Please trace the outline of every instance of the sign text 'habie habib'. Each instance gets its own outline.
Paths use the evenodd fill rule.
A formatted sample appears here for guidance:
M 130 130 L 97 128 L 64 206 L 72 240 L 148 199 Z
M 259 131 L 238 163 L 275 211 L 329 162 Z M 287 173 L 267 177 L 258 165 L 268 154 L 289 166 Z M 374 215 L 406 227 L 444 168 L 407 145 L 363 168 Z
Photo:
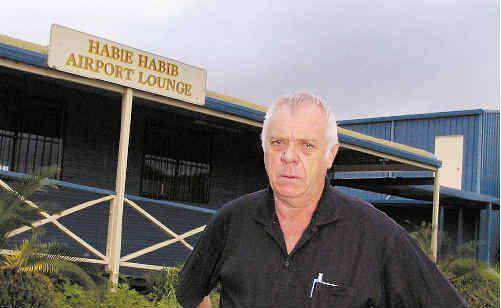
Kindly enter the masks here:
M 205 98 L 206 71 L 177 61 L 161 57 L 109 41 L 91 36 L 77 31 L 53 24 L 52 28 L 48 62 L 49 66 L 66 72 L 115 83 L 129 87 L 197 104 L 203 105 Z

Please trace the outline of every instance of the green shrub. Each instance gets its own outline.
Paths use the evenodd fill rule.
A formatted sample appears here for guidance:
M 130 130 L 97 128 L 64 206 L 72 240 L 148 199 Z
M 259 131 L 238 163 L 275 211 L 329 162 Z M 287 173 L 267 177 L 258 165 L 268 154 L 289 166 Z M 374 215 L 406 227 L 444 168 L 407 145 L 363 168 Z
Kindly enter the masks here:
M 499 271 L 476 259 L 476 250 L 483 243 L 478 241 L 468 242 L 456 247 L 452 243 L 445 233 L 442 236 L 441 250 L 438 259 L 437 265 L 445 277 L 449 279 L 463 297 L 469 304 L 471 308 L 499 307 L 500 295 L 499 293 L 500 283 Z M 411 235 L 418 243 L 419 246 L 431 257 L 430 241 L 431 235 L 431 225 L 422 222 Z
M 178 276 L 182 266 L 175 267 L 167 267 L 159 271 L 146 272 L 145 275 L 147 298 L 157 304 L 155 307 L 168 308 L 175 308 L 180 307 L 176 299 L 175 290 L 178 280 Z M 210 294 L 210 298 L 213 308 L 219 308 L 219 286 Z
M 467 301 L 470 305 L 471 308 L 482 307 L 499 307 L 499 289 L 500 285 L 499 280 L 499 274 L 492 268 L 481 262 L 479 262 L 474 259 L 459 258 L 461 259 L 456 259 L 449 263 L 447 267 L 442 270 L 444 274 L 453 284 Z
M 159 271 L 154 271 L 146 272 L 144 277 L 146 284 L 146 290 L 149 294 L 148 293 L 148 298 L 154 302 L 167 301 L 177 302 L 176 300 L 175 289 L 178 279 L 178 275 L 180 271 L 180 267 L 166 267 Z
M 16 308 L 21 307 L 52 307 L 50 303 L 54 300 L 55 292 L 51 281 L 47 276 L 36 273 L 28 273 L 16 272 L 12 270 L 0 270 L 0 307 Z
M 126 284 L 121 284 L 113 291 L 105 289 L 104 294 L 95 294 L 85 289 L 81 286 L 76 284 L 65 283 L 62 289 L 55 292 L 56 294 L 51 298 L 53 299 L 51 307 L 62 308 L 82 307 L 83 308 L 96 308 L 127 307 L 140 308 L 144 307 L 149 308 L 179 308 L 180 306 L 177 302 L 175 296 L 166 296 L 159 298 L 157 301 L 147 300 L 154 297 L 150 294 L 143 295 L 132 289 Z M 213 308 L 218 308 L 219 294 L 215 291 L 210 295 Z M 155 282 L 159 276 L 165 275 L 170 278 L 168 271 L 153 274 Z M 161 294 L 169 294 L 167 291 Z
M 113 290 L 105 290 L 105 295 L 99 296 L 93 292 L 89 292 L 79 285 L 66 283 L 64 286 L 63 290 L 58 292 L 53 303 L 53 307 L 62 308 L 82 307 L 83 308 L 125 308 L 131 307 L 135 308 L 152 307 L 174 307 L 168 300 L 161 301 L 157 304 L 151 302 L 143 295 L 139 294 L 136 290 L 132 289 L 126 284 L 120 284 Z
M 175 298 L 170 297 L 165 297 L 158 302 L 152 307 L 159 308 L 179 308 L 181 307 Z M 212 308 L 218 308 L 219 306 L 219 294 L 217 291 L 213 291 L 210 295 L 211 305 L 212 303 Z
M 114 291 L 109 291 L 105 296 L 103 301 L 100 306 L 104 308 L 127 308 L 132 307 L 136 308 L 143 307 L 153 307 L 153 304 L 146 299 L 146 297 L 138 293 L 136 290 L 130 289 L 128 285 L 124 284 L 120 284 Z
M 161 300 L 152 307 L 159 308 L 177 308 L 181 307 L 178 303 L 176 299 L 170 298 L 164 298 Z
M 99 307 L 98 296 L 94 292 L 90 292 L 86 290 L 81 286 L 76 284 L 65 283 L 62 291 L 56 293 L 55 299 L 53 305 L 58 308 L 71 308 L 75 307 L 88 308 L 95 308 Z

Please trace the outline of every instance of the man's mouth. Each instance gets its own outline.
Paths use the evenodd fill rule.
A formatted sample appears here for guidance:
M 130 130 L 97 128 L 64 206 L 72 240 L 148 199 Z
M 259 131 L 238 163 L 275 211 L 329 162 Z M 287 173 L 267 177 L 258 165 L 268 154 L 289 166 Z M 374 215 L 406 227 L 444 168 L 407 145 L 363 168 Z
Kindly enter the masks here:
M 299 177 L 294 175 L 281 175 L 282 178 L 289 179 L 299 179 Z

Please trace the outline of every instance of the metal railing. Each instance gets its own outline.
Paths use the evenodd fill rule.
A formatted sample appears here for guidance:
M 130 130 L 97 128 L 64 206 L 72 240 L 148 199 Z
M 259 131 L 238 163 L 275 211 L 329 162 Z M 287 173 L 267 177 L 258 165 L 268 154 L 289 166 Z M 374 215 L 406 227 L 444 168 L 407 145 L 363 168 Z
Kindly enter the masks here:
M 94 255 L 93 259 L 80 257 L 74 259 L 80 262 L 99 264 L 110 266 L 109 257 L 113 252 L 113 245 L 107 244 L 106 254 L 102 253 L 97 249 L 60 222 L 59 219 L 69 215 L 97 205 L 104 202 L 112 203 L 115 199 L 117 195 L 113 191 L 94 187 L 75 184 L 58 180 L 49 179 L 50 184 L 74 190 L 96 193 L 104 196 L 77 204 L 54 214 L 50 214 L 42 210 L 38 212 L 43 218 L 32 222 L 31 226 L 23 226 L 9 232 L 8 237 L 10 238 L 30 230 L 34 227 L 38 227 L 51 223 L 62 232 L 68 236 L 82 247 Z M 181 234 L 176 233 L 170 228 L 166 226 L 158 219 L 144 209 L 137 203 L 142 201 L 178 209 L 188 210 L 206 214 L 214 214 L 214 210 L 199 207 L 176 202 L 152 199 L 133 195 L 125 195 L 124 203 L 141 215 L 148 221 L 171 238 L 127 254 L 121 257 L 119 252 L 120 260 L 119 265 L 125 267 L 153 270 L 161 270 L 164 266 L 132 262 L 132 260 L 141 256 L 151 253 L 160 249 L 179 242 L 187 249 L 191 251 L 194 248 L 185 240 L 188 238 L 203 231 L 206 225 L 199 226 Z M 0 187 L 6 191 L 13 192 L 28 206 L 39 209 L 41 208 L 34 202 L 17 193 L 8 183 L 4 181 L 5 178 L 16 179 L 22 179 L 29 178 L 31 175 L 3 170 L 0 170 Z M 7 254 L 12 253 L 12 250 L 7 250 L 3 249 L 0 253 Z

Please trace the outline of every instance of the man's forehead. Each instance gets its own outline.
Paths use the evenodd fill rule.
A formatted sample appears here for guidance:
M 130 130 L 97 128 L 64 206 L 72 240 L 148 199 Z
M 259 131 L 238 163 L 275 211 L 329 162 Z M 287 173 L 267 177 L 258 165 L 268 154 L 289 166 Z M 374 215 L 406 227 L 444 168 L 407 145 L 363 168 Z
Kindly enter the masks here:
M 302 102 L 298 104 L 284 103 L 278 105 L 275 110 L 275 113 L 278 113 L 279 111 L 283 112 L 287 112 L 290 114 L 297 114 L 298 112 L 302 112 L 306 111 L 315 113 L 323 114 L 323 108 L 318 104 L 312 101 L 302 101 Z
M 276 122 L 280 122 L 280 125 L 286 125 L 292 127 L 297 127 L 306 125 L 310 126 L 312 125 L 321 127 L 325 126 L 327 120 L 325 114 L 320 106 L 314 103 L 304 103 L 293 108 L 289 106 L 278 106 L 270 120 L 270 124 Z
M 299 106 L 295 110 L 291 110 L 288 106 L 280 106 L 275 112 L 270 120 L 270 133 L 273 134 L 288 135 L 292 134 L 296 137 L 301 138 L 314 138 L 320 134 L 324 134 L 327 127 L 325 115 L 320 107 L 313 103 L 303 106 Z
M 294 126 L 289 125 L 285 126 L 281 126 L 273 127 L 270 132 L 269 137 L 274 138 L 272 137 L 277 137 L 299 139 L 307 140 L 314 141 L 322 140 L 324 136 L 322 129 L 315 129 L 310 127 L 302 126 Z

